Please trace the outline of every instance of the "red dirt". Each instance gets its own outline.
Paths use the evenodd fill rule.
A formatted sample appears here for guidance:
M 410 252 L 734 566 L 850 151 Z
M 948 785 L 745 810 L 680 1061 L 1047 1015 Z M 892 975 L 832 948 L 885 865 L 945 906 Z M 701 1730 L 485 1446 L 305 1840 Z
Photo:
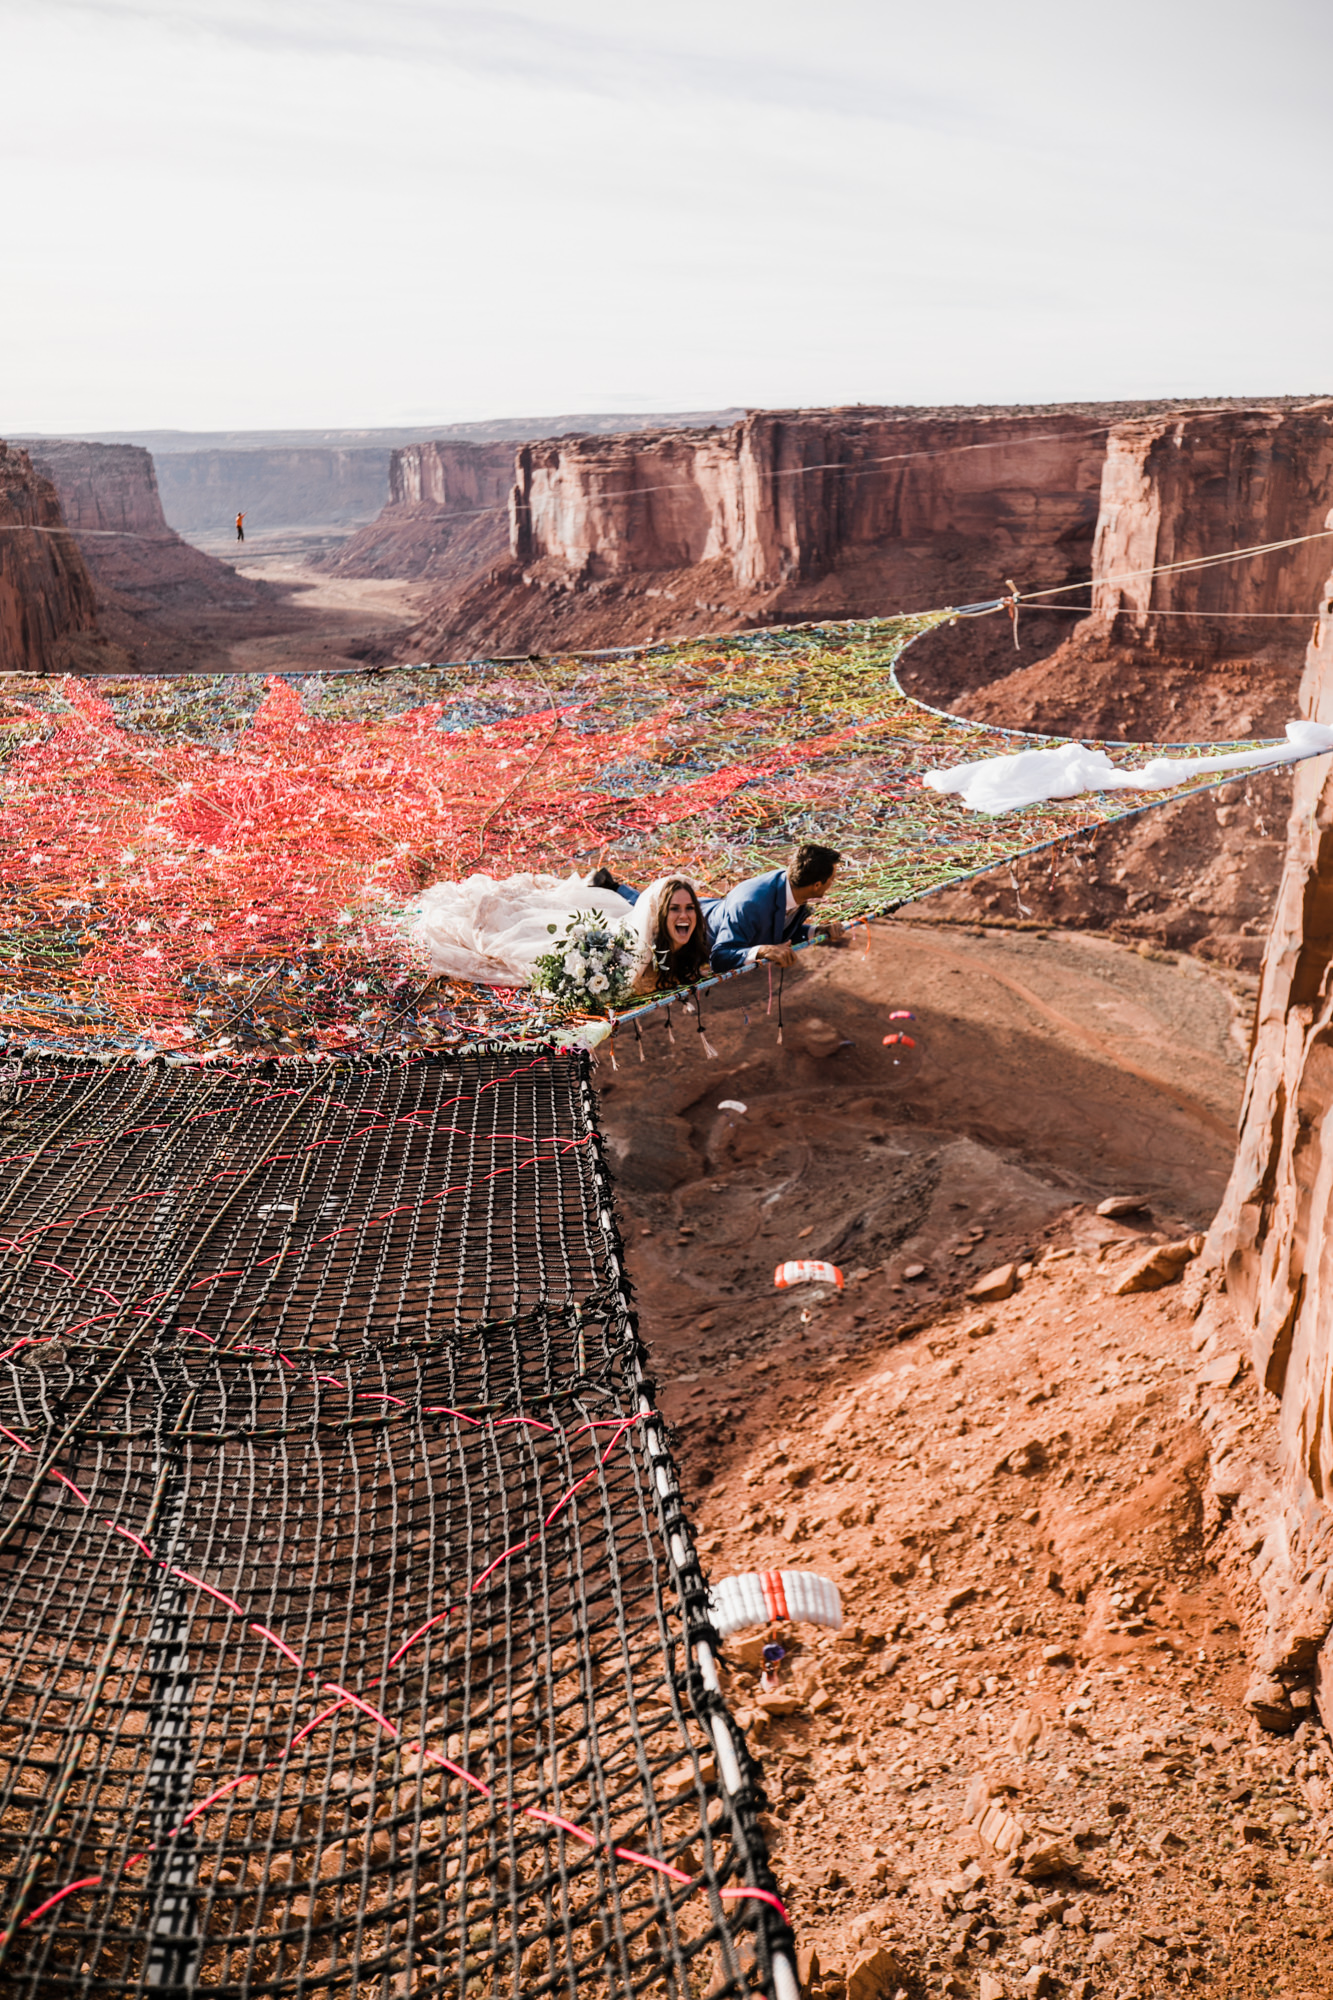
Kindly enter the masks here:
M 1208 970 L 1084 938 L 947 934 L 901 923 L 877 928 L 871 953 L 829 953 L 787 983 L 781 1048 L 758 974 L 704 1000 L 713 1064 L 677 1008 L 674 1047 L 651 1025 L 643 1065 L 628 1046 L 598 1069 L 636 1289 L 710 1574 L 774 1566 L 810 1567 L 840 1580 L 848 1617 L 843 1637 L 784 1627 L 783 1686 L 767 1702 L 742 1644 L 729 1644 L 729 1691 L 762 1758 L 776 1870 L 821 1970 L 806 1989 L 827 1995 L 1157 1994 L 1189 1983 L 1228 1996 L 1327 1994 L 1333 1899 L 1310 1865 L 1331 1850 L 1328 1742 L 1313 1722 L 1285 1741 L 1256 1737 L 1242 1708 L 1245 1678 L 1236 1610 L 1212 1561 L 1205 1408 L 1181 1288 L 1117 1299 L 1111 1287 L 1136 1249 L 1206 1223 L 1230 1159 L 1246 1014 Z M 774 1292 L 773 1263 L 795 1255 L 831 1257 L 851 1275 L 847 1291 Z M 923 1059 L 906 1079 L 891 1070 L 884 1017 L 901 1005 L 913 1009 Z M 1032 1269 L 1009 1300 L 979 1308 L 963 1296 L 978 1274 L 1010 1260 Z M 1016 1823 L 1017 1854 L 996 1853 L 976 1829 L 982 1792 L 1001 1808 L 984 1827 Z M 1128 1191 L 1149 1199 L 1151 1211 L 1115 1222 L 1094 1215 L 1098 1198 Z M 1243 1418 L 1258 1395 L 1245 1376 L 1225 1394 Z M 831 1038 L 807 1031 L 817 1018 L 853 1043 L 821 1058 Z

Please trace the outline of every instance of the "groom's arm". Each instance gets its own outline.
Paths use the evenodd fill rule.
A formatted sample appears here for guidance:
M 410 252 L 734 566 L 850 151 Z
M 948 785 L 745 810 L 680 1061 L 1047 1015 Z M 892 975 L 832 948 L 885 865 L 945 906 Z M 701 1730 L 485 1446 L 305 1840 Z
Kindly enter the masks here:
M 778 963 L 790 962 L 790 947 L 774 946 L 762 941 L 765 898 L 762 892 L 738 899 L 733 891 L 708 912 L 711 945 L 710 956 L 714 972 L 730 971 L 738 968 L 753 957 L 774 957 Z M 787 958 L 777 958 L 778 952 L 786 952 Z

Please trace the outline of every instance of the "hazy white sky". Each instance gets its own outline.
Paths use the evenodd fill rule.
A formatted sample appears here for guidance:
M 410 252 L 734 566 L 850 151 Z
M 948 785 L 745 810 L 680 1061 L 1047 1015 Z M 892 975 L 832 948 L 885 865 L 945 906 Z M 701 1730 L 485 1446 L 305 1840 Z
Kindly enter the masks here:
M 1333 391 L 1332 10 L 1325 0 L 1130 0 L 1112 9 L 1045 0 L 738 0 L 515 0 L 515 5 L 384 0 L 0 0 L 5 85 L 0 150 L 6 187 L 0 254 L 0 431 L 409 424 L 510 415 L 852 402 L 953 402 Z

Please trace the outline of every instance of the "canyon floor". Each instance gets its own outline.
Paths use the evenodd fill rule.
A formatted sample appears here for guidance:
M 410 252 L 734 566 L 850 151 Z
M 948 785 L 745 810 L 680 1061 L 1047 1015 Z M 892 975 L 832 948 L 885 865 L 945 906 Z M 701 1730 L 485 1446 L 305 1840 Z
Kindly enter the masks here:
M 323 671 L 384 664 L 403 657 L 403 638 L 416 620 L 415 587 L 403 581 L 345 577 L 310 567 L 314 557 L 343 538 L 340 530 L 324 535 L 317 531 L 287 531 L 246 541 L 243 554 L 234 542 L 231 557 L 241 575 L 274 586 L 293 617 L 294 629 L 240 639 L 231 646 L 232 668 L 239 672 Z
M 875 927 L 869 949 L 822 953 L 784 983 L 782 1043 L 761 974 L 704 998 L 709 1061 L 692 1017 L 654 1024 L 597 1069 L 609 1152 L 617 1165 L 630 1268 L 708 1571 L 808 1567 L 838 1579 L 847 1611 L 842 1635 L 788 1627 L 778 1687 L 761 1690 L 753 1641 L 729 1645 L 728 1692 L 762 1761 L 772 1855 L 802 1943 L 805 1991 L 837 2000 L 890 1996 L 1151 1995 L 1191 1986 L 1234 2000 L 1333 1994 L 1333 1837 L 1329 1742 L 1313 1718 L 1287 1739 L 1261 1735 L 1248 1718 L 1238 1613 L 1214 1564 L 1208 1432 L 1266 1422 L 1251 1378 L 1210 1313 L 1195 1321 L 1186 1283 L 1119 1297 L 1114 1287 L 1138 1255 L 1207 1226 L 1229 1164 L 1253 987 L 1244 974 L 1086 936 L 896 923 Z M 847 1287 L 775 1292 L 773 1265 L 795 1255 L 833 1259 Z M 966 1297 L 980 1276 L 1013 1263 L 1018 1289 L 995 1304 Z M 1147 1206 L 1113 1220 L 1096 1212 L 1107 1195 L 1137 1195 Z M 907 1026 L 916 1047 L 882 1042 Z

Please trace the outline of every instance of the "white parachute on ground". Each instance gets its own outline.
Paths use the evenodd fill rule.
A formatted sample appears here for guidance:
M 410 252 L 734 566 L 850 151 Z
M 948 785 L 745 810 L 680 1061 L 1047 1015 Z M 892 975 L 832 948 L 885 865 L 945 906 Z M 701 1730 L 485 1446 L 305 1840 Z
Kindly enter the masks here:
M 718 1580 L 710 1594 L 710 1615 L 720 1638 L 747 1626 L 787 1622 L 806 1622 L 840 1631 L 843 1621 L 841 1594 L 832 1580 L 818 1573 L 794 1570 L 743 1573 Z
M 839 1289 L 843 1289 L 844 1281 L 842 1270 L 833 1263 L 821 1260 L 806 1259 L 786 1261 L 776 1267 L 774 1277 L 775 1288 L 788 1288 L 813 1283 L 833 1284 Z

